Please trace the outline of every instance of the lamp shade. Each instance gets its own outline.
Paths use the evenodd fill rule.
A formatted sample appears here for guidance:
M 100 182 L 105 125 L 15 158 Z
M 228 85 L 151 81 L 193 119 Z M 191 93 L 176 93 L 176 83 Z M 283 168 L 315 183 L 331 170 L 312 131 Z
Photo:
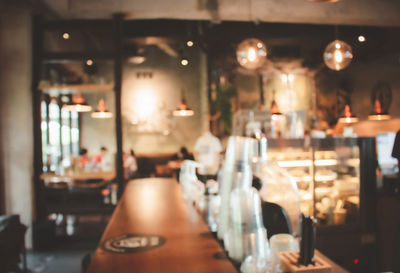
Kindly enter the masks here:
M 92 107 L 86 103 L 86 102 L 81 93 L 77 93 L 73 95 L 72 99 L 72 103 L 67 104 L 65 107 L 68 111 L 83 112 L 90 112 L 92 109 Z
M 188 107 L 185 99 L 183 97 L 179 106 L 176 110 L 173 111 L 173 115 L 177 117 L 183 117 L 192 116 L 194 115 L 194 111 L 189 108 Z
M 270 111 L 271 115 L 271 119 L 273 120 L 277 120 L 281 118 L 282 116 L 283 118 L 283 114 L 279 112 L 277 103 L 276 103 L 275 99 L 273 99 L 271 105 Z
M 339 122 L 341 123 L 350 124 L 355 123 L 359 121 L 358 117 L 354 116 L 351 111 L 349 104 L 346 104 L 345 107 L 343 115 L 339 118 Z
M 377 98 L 374 103 L 374 108 L 373 113 L 371 113 L 368 117 L 369 120 L 373 120 L 378 121 L 387 120 L 391 118 L 391 117 L 388 112 L 383 112 L 382 108 L 381 103 Z
M 111 112 L 107 111 L 105 104 L 105 103 L 104 99 L 100 99 L 98 103 L 98 106 L 97 111 L 93 112 L 91 115 L 92 118 L 111 118 L 113 116 Z
M 340 40 L 336 40 L 330 43 L 329 43 L 325 49 L 323 56 L 324 62 L 327 66 L 329 68 L 333 70 L 338 71 L 342 70 L 349 66 L 353 58 L 353 55 L 351 46 L 345 42 Z
M 261 67 L 264 63 L 266 59 L 267 55 L 267 50 L 265 44 L 259 40 L 254 38 L 250 38 L 243 41 L 238 45 L 236 52 L 237 61 L 238 61 L 240 65 L 248 69 L 256 69 Z

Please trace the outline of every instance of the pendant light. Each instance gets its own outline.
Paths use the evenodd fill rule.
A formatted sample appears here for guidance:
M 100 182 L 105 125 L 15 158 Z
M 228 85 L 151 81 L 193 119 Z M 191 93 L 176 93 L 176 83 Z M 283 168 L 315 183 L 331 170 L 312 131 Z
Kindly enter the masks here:
M 339 119 L 339 123 L 341 123 L 350 124 L 355 123 L 359 121 L 358 117 L 354 116 L 351 111 L 350 106 L 349 104 L 346 104 L 344 109 L 343 116 L 342 115 Z
M 175 110 L 173 111 L 173 115 L 177 117 L 185 117 L 192 116 L 194 115 L 194 111 L 189 108 L 188 108 L 185 97 L 184 96 L 184 92 L 182 91 L 181 101 L 179 107 Z
M 68 111 L 83 112 L 90 112 L 92 109 L 92 107 L 86 103 L 86 102 L 81 93 L 77 93 L 73 95 L 72 99 L 72 103 L 67 104 L 65 107 Z
M 98 103 L 97 111 L 93 112 L 91 115 L 92 118 L 112 118 L 113 114 L 106 109 L 105 103 L 104 99 L 100 99 Z
M 368 119 L 371 120 L 379 121 L 386 120 L 390 119 L 392 117 L 388 114 L 390 113 L 383 112 L 382 109 L 381 103 L 377 98 L 374 103 L 374 108 L 373 113 L 368 116 Z
M 271 119 L 273 120 L 277 120 L 283 117 L 283 114 L 279 112 L 277 102 L 276 104 L 275 97 L 275 91 L 273 91 L 273 99 L 271 103 L 270 114 L 271 112 Z
M 260 40 L 254 38 L 250 38 L 243 41 L 238 45 L 236 52 L 237 62 L 238 60 L 239 64 L 247 69 L 251 69 L 253 70 L 261 67 L 264 63 L 266 59 L 267 55 L 267 50 L 265 44 Z
M 324 62 L 327 66 L 329 68 L 333 70 L 338 71 L 342 70 L 349 66 L 353 58 L 353 55 L 351 46 L 345 42 L 340 40 L 334 40 L 333 42 L 329 43 L 325 49 L 323 56 Z

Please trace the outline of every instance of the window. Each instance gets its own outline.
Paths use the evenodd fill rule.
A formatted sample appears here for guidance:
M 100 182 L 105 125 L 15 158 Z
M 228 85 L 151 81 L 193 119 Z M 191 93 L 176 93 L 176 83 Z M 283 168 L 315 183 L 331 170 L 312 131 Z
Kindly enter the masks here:
M 62 105 L 60 97 L 52 97 L 46 96 L 44 100 L 41 103 L 41 115 L 42 147 L 43 167 L 43 171 L 46 172 L 50 171 L 55 172 L 68 167 L 71 166 L 71 157 L 79 155 L 79 114 L 75 112 L 70 112 L 64 107 Z

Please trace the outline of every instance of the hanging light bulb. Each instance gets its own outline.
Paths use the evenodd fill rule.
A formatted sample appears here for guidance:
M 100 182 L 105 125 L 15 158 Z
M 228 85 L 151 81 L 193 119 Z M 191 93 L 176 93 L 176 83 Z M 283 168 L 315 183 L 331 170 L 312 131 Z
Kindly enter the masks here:
M 267 50 L 265 44 L 261 41 L 252 37 L 251 39 L 247 39 L 243 41 L 238 45 L 236 53 L 237 60 L 239 64 L 248 69 L 256 69 L 262 66 L 266 59 L 267 54 Z
M 184 94 L 182 90 L 182 94 L 181 101 L 179 107 L 175 110 L 173 111 L 173 115 L 177 117 L 183 117 L 192 116 L 194 115 L 194 111 L 189 108 L 188 108 Z
M 86 102 L 81 93 L 75 93 L 72 98 L 72 102 L 66 105 L 65 107 L 68 111 L 83 112 L 90 112 L 92 109 L 92 107 L 86 103 Z
M 100 99 L 98 103 L 97 111 L 93 112 L 91 115 L 92 118 L 110 118 L 114 115 L 111 112 L 107 111 L 105 104 L 105 103 L 104 99 Z
M 189 60 L 185 57 L 182 57 L 181 61 L 180 62 L 182 66 L 187 66 L 189 64 Z
M 323 57 L 325 63 L 330 69 L 338 71 L 342 70 L 349 66 L 353 58 L 353 55 L 351 46 L 344 42 L 345 41 L 336 40 L 327 45 L 327 46 L 324 52 Z
M 364 43 L 366 40 L 365 36 L 361 34 L 358 36 L 358 40 L 360 43 Z
M 355 123 L 359 121 L 358 117 L 354 116 L 351 111 L 349 104 L 346 104 L 345 107 L 344 111 L 343 116 L 340 117 L 339 120 L 340 123 L 344 123 L 348 124 Z
M 374 103 L 374 108 L 373 113 L 368 116 L 368 119 L 371 120 L 379 121 L 386 120 L 390 119 L 392 117 L 388 114 L 390 113 L 383 112 L 382 108 L 381 103 L 377 98 Z
M 188 40 L 186 43 L 187 46 L 189 47 L 193 47 L 194 46 L 194 42 L 192 40 Z

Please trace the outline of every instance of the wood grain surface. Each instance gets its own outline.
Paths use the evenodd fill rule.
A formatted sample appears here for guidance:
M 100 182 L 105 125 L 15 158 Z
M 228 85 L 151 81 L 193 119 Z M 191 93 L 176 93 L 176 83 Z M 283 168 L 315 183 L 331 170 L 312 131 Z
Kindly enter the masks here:
M 229 260 L 217 258 L 223 250 L 211 235 L 207 227 L 194 207 L 185 203 L 182 198 L 179 184 L 173 179 L 150 178 L 146 179 L 133 180 L 128 183 L 124 193 L 103 235 L 100 245 L 106 240 L 120 235 L 137 233 L 148 234 L 154 234 L 164 236 L 167 240 L 165 244 L 159 248 L 135 253 L 115 254 L 98 247 L 87 272 L 92 273 L 121 273 L 125 272 L 146 273 L 164 272 L 185 273 L 194 272 L 198 273 L 207 272 L 213 273 L 238 272 Z

